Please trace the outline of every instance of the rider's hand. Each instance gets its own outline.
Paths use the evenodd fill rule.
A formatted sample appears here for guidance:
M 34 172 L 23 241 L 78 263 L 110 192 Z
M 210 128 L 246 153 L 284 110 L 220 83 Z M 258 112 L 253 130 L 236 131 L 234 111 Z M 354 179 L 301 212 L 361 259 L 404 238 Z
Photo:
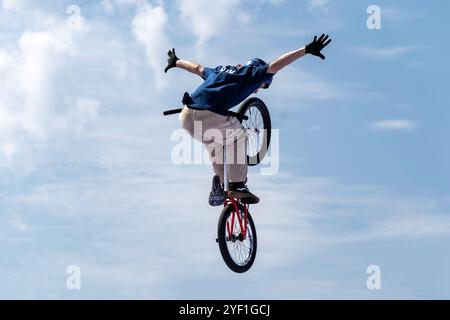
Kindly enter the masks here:
M 175 51 L 174 47 L 172 50 L 169 50 L 168 55 L 168 60 L 167 58 L 168 63 L 167 67 L 165 68 L 165 72 L 166 74 L 169 69 L 176 67 L 176 63 L 179 59 L 176 55 Z
M 307 54 L 311 54 L 315 56 L 317 56 L 324 60 L 325 56 L 320 52 L 332 41 L 330 40 L 328 35 L 322 34 L 318 40 L 316 35 L 313 41 L 305 47 L 305 51 Z

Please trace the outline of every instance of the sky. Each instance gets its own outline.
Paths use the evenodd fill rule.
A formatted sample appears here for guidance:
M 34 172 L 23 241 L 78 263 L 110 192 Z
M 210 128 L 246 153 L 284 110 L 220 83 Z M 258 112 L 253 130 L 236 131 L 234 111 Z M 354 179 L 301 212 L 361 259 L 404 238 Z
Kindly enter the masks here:
M 0 0 L 0 298 L 17 299 L 449 299 L 450 192 L 449 103 L 447 51 L 449 1 L 321 0 L 154 0 L 52 1 Z M 207 202 L 213 172 L 208 164 L 174 165 L 170 155 L 176 143 L 170 137 L 180 126 L 177 117 L 162 118 L 162 111 L 179 106 L 184 91 L 193 91 L 202 79 L 177 69 L 164 74 L 167 50 L 175 47 L 179 57 L 209 66 L 244 63 L 255 56 L 270 62 L 284 53 L 304 46 L 320 33 L 328 33 L 334 41 L 324 50 L 326 61 L 308 55 L 277 74 L 270 89 L 257 94 L 269 106 L 273 128 L 278 130 L 279 171 L 272 175 L 262 174 L 261 168 L 250 168 L 249 187 L 262 201 L 251 208 L 258 234 L 258 251 L 254 267 L 246 274 L 233 274 L 222 261 L 215 239 L 220 208 L 210 207 Z M 81 289 L 71 291 L 67 286 L 68 266 L 78 266 L 81 273 Z M 367 267 L 374 265 L 380 268 L 381 289 L 369 291 Z M 369 5 L 380 7 L 381 29 L 368 29 Z

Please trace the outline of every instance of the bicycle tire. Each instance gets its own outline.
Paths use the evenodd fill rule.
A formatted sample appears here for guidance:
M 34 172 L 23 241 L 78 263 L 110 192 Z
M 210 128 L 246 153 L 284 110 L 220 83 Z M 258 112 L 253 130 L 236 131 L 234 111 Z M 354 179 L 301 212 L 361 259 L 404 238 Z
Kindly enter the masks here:
M 231 240 L 227 240 L 227 232 L 226 230 L 227 226 L 226 224 L 230 215 L 235 211 L 233 204 L 228 204 L 222 211 L 219 219 L 218 226 L 218 242 L 220 251 L 223 259 L 227 266 L 233 271 L 237 273 L 243 273 L 248 271 L 252 266 L 254 262 L 256 257 L 257 245 L 257 240 L 256 229 L 252 218 L 249 212 L 248 214 L 248 232 L 249 232 L 247 236 L 252 244 L 248 259 L 244 265 L 240 265 L 234 261 L 229 251 L 228 244 Z M 239 203 L 239 209 L 242 213 L 243 206 Z M 236 240 L 236 242 L 240 240 Z
M 271 137 L 271 120 L 269 111 L 266 105 L 261 99 L 253 97 L 243 102 L 239 108 L 238 113 L 249 117 L 249 119 L 241 121 L 241 122 L 245 129 L 255 129 L 248 126 L 253 126 L 252 121 L 252 117 L 251 110 L 254 108 L 260 112 L 263 122 L 263 128 L 257 128 L 260 129 L 264 129 L 260 148 L 255 154 L 250 155 L 248 154 L 250 147 L 250 145 L 247 149 L 247 164 L 250 166 L 254 166 L 260 163 L 264 158 L 269 148 Z M 260 139 L 260 136 L 257 137 Z

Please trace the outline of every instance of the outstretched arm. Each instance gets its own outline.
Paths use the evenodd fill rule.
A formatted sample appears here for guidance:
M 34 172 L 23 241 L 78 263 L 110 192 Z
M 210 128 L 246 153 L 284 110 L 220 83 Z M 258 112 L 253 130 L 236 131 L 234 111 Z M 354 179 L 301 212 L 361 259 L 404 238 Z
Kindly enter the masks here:
M 271 63 L 270 64 L 267 72 L 270 73 L 275 74 L 288 65 L 307 54 L 311 54 L 320 57 L 321 59 L 325 59 L 325 56 L 320 51 L 325 48 L 331 41 L 328 35 L 323 34 L 318 40 L 316 36 L 312 42 L 304 47 L 294 51 L 285 54 Z
M 178 60 L 176 63 L 176 67 L 177 67 L 195 74 L 199 76 L 202 76 L 204 67 L 198 64 L 184 60 Z
M 306 55 L 305 48 L 304 46 L 303 48 L 287 53 L 283 55 L 271 63 L 270 64 L 267 72 L 271 74 L 275 74 L 288 65 L 292 63 L 298 59 Z
M 172 68 L 177 67 L 195 74 L 201 76 L 202 76 L 204 67 L 198 64 L 184 60 L 179 59 L 176 55 L 175 50 L 176 49 L 173 49 L 168 52 L 168 64 L 165 70 L 166 74 L 168 70 Z

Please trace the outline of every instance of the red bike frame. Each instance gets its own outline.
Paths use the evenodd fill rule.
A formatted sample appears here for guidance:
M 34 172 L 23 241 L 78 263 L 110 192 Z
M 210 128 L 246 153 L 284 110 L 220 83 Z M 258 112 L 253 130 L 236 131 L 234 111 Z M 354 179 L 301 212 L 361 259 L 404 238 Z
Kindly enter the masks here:
M 230 204 L 233 206 L 234 210 L 231 215 L 231 226 L 228 220 L 227 222 L 227 226 L 228 238 L 231 239 L 233 232 L 233 230 L 235 218 L 237 216 L 240 228 L 242 232 L 242 236 L 245 238 L 247 234 L 248 222 L 248 209 L 249 205 L 248 204 L 244 204 L 240 202 L 235 199 L 231 198 L 228 197 L 228 193 L 227 191 L 226 201 L 225 199 L 224 205 L 225 207 Z M 243 220 L 240 213 L 239 204 L 243 205 L 244 207 L 244 218 Z

